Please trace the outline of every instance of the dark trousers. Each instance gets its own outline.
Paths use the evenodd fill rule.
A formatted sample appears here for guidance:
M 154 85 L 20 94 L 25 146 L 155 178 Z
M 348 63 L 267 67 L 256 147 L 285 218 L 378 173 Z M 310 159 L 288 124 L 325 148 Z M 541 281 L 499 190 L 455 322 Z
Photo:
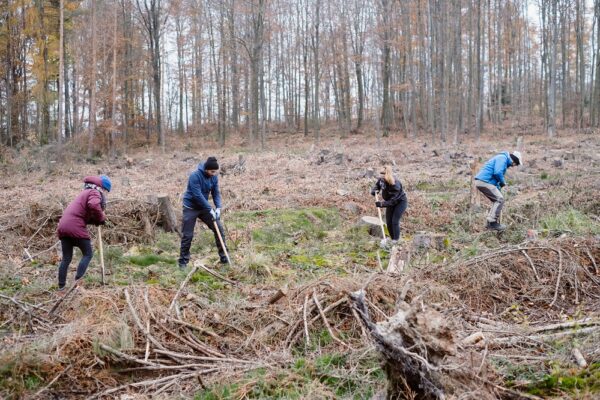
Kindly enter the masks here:
M 209 210 L 196 210 L 183 207 L 182 235 L 180 253 L 180 257 L 178 261 L 179 265 L 188 265 L 190 258 L 190 249 L 193 238 L 196 221 L 199 218 L 213 233 L 221 261 L 225 261 L 226 257 L 225 252 L 221 244 L 216 231 L 213 218 Z M 216 220 L 224 244 L 225 242 L 224 231 L 222 225 L 219 220 Z
M 83 256 L 79 263 L 77 270 L 75 280 L 79 279 L 84 276 L 93 255 L 91 240 L 78 238 L 65 237 L 60 239 L 61 240 L 62 254 L 62 259 L 58 273 L 58 284 L 59 288 L 63 288 L 66 284 L 66 280 L 69 266 L 72 260 L 73 254 L 73 248 L 76 247 L 80 249 Z
M 406 209 L 408 205 L 407 197 L 404 197 L 399 203 L 391 207 L 387 207 L 386 212 L 386 224 L 388 228 L 389 233 L 392 240 L 398 240 L 400 237 L 400 220 Z

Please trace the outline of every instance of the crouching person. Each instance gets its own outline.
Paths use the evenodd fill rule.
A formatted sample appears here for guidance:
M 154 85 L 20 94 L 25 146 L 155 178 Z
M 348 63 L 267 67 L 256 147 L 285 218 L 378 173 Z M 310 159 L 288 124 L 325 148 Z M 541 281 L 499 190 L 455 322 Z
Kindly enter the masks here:
M 487 216 L 487 221 L 486 228 L 491 230 L 502 231 L 506 229 L 506 226 L 500 223 L 500 217 L 504 204 L 505 200 L 501 190 L 506 184 L 504 176 L 508 168 L 514 166 L 518 166 L 522 164 L 522 157 L 520 152 L 516 151 L 510 153 L 506 151 L 498 154 L 486 162 L 475 177 L 475 184 L 478 190 L 491 201 L 493 202 L 492 206 Z
M 180 252 L 180 256 L 178 262 L 180 268 L 185 269 L 190 259 L 190 249 L 193 238 L 196 220 L 199 219 L 213 232 L 221 263 L 225 264 L 228 263 L 228 258 L 219 238 L 215 225 L 217 225 L 224 245 L 225 241 L 223 228 L 220 221 L 221 205 L 221 199 L 218 182 L 218 174 L 219 166 L 216 157 L 208 157 L 205 163 L 199 164 L 198 169 L 190 175 L 186 191 L 183 197 L 183 211 L 182 234 Z M 215 207 L 211 206 L 208 200 L 211 194 Z
M 106 193 L 111 191 L 111 182 L 109 178 L 104 176 L 90 176 L 85 178 L 83 191 L 74 199 L 64 211 L 58 225 L 57 233 L 61 242 L 62 252 L 62 259 L 58 273 L 58 287 L 59 293 L 64 293 L 66 284 L 68 269 L 72 259 L 74 246 L 82 251 L 82 258 L 79 263 L 74 281 L 78 285 L 85 274 L 93 255 L 90 235 L 87 229 L 86 225 L 103 225 L 106 219 L 104 211 L 106 206 Z

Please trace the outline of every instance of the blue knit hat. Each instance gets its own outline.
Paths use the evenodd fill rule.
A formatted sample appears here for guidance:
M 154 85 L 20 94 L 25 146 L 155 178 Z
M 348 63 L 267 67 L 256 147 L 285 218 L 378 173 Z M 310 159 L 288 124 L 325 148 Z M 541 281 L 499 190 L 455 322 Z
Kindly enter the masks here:
M 106 175 L 102 175 L 100 178 L 102 183 L 102 187 L 109 192 L 111 191 L 112 183 L 111 185 L 111 180 Z

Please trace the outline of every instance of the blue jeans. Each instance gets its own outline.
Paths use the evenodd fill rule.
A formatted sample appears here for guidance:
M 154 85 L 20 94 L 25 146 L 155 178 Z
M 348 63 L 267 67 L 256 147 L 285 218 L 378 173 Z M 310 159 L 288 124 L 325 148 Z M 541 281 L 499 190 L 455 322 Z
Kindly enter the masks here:
M 58 273 L 58 285 L 61 290 L 66 284 L 66 279 L 69 266 L 72 260 L 73 252 L 73 248 L 76 247 L 80 249 L 83 256 L 79 263 L 75 279 L 79 279 L 84 276 L 93 255 L 91 240 L 78 238 L 65 237 L 60 239 L 62 250 L 62 259 Z
M 215 221 L 210 213 L 210 210 L 201 210 L 191 209 L 184 207 L 183 210 L 182 233 L 180 252 L 180 257 L 178 261 L 179 265 L 188 265 L 190 258 L 190 249 L 193 238 L 196 220 L 199 219 L 213 232 L 219 255 L 222 262 L 227 260 L 223 247 L 218 237 L 214 222 Z M 224 244 L 226 242 L 222 225 L 218 219 L 216 221 Z

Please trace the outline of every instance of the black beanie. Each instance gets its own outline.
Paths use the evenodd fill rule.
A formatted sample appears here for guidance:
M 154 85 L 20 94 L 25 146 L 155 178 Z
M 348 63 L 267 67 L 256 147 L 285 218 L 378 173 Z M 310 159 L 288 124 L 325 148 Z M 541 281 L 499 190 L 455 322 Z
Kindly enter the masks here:
M 219 168 L 219 166 L 216 158 L 211 156 L 212 157 L 208 157 L 205 163 L 204 169 L 207 170 L 218 170 Z
M 518 166 L 520 165 L 520 161 L 519 161 L 518 157 L 514 156 L 516 155 L 510 154 L 511 159 L 514 164 Z

